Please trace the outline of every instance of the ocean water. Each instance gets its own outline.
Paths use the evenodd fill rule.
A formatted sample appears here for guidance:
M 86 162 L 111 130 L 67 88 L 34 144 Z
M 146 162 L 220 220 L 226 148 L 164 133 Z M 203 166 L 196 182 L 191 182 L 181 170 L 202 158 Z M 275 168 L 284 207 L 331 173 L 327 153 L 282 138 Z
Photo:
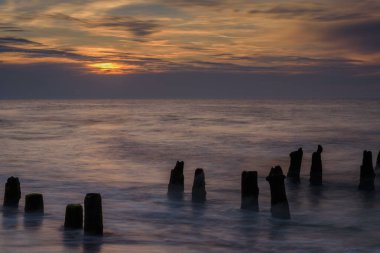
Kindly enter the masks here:
M 188 252 L 380 252 L 380 178 L 376 178 L 377 192 L 365 193 L 357 191 L 362 153 L 365 149 L 373 151 L 374 163 L 380 148 L 380 101 L 287 101 L 269 100 L 247 101 L 207 100 L 49 100 L 43 101 L 0 101 L 0 184 L 0 202 L 7 177 L 16 176 L 20 178 L 22 194 L 18 211 L 0 210 L 0 252 Z M 281 165 L 285 174 L 289 165 L 289 152 L 303 147 L 304 155 L 301 172 L 301 184 L 297 186 L 287 183 L 286 188 L 292 219 L 287 221 L 271 218 L 269 184 L 264 180 L 272 166 Z M 70 203 L 82 203 L 87 192 L 100 192 L 103 199 L 104 233 L 103 238 L 83 236 L 82 231 L 68 232 L 63 231 L 65 206 Z M 242 170 L 258 170 L 259 195 L 260 213 L 240 210 L 240 179 Z M 168 200 L 166 193 L 170 172 L 177 160 L 185 161 L 185 196 L 183 201 Z M 309 187 L 308 179 L 311 156 L 320 143 L 323 147 L 324 185 L 319 188 Z M 43 219 L 24 217 L 24 195 L 33 192 L 44 193 L 45 213 Z M 191 204 L 191 187 L 195 168 L 204 168 L 206 177 L 207 202 L 203 204 Z

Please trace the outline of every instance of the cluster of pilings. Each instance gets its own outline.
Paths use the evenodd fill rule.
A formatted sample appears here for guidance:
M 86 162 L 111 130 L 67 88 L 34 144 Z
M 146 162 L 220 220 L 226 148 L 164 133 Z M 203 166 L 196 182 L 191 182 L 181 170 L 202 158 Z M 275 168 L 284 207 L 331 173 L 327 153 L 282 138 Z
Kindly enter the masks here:
M 103 235 L 102 199 L 100 193 L 89 193 L 85 195 L 84 204 L 84 211 L 81 204 L 68 204 L 66 208 L 64 226 L 65 229 L 84 229 L 85 234 L 94 235 Z M 273 217 L 283 219 L 290 219 L 290 212 L 285 187 L 285 176 L 280 166 L 271 167 L 269 174 L 266 179 L 270 185 L 271 197 L 271 213 Z M 258 196 L 259 198 L 258 175 L 257 171 L 243 171 L 241 177 L 241 209 L 259 211 Z M 360 168 L 360 177 L 359 190 L 371 191 L 375 189 L 374 182 L 375 176 L 375 172 L 372 160 L 372 152 L 364 150 L 362 164 Z M 168 186 L 168 197 L 176 199 L 182 199 L 184 192 L 184 161 L 177 161 L 175 168 L 171 170 L 170 178 Z M 20 182 L 17 177 L 9 177 L 5 185 L 5 189 L 3 206 L 7 208 L 18 208 L 21 197 L 21 191 Z M 203 168 L 196 168 L 194 175 L 194 179 L 192 189 L 192 201 L 202 203 L 206 201 L 206 191 L 205 174 Z M 317 151 L 312 154 L 312 162 L 310 170 L 310 177 L 309 181 L 311 186 L 322 186 L 322 160 L 321 156 L 323 149 L 321 145 L 318 145 Z M 303 155 L 303 151 L 301 147 L 298 150 L 290 153 L 290 164 L 287 176 L 289 181 L 297 184 L 301 182 L 300 174 Z M 25 214 L 31 214 L 44 215 L 44 206 L 43 195 L 39 193 L 30 193 L 25 196 Z M 376 161 L 376 169 L 380 169 L 380 151 Z
M 266 179 L 270 185 L 271 197 L 271 213 L 273 217 L 283 219 L 290 219 L 290 212 L 285 187 L 285 176 L 280 166 L 271 167 L 269 174 Z M 246 209 L 255 211 L 259 211 L 258 196 L 259 196 L 258 177 L 257 171 L 243 171 L 241 177 L 241 209 Z M 168 196 L 171 198 L 182 199 L 184 192 L 184 161 L 177 161 L 175 168 L 171 170 L 170 178 L 168 186 Z M 375 174 L 372 162 L 372 153 L 369 151 L 363 151 L 363 163 L 360 168 L 360 177 L 359 190 L 364 190 L 369 191 L 374 190 L 374 184 Z M 318 145 L 316 152 L 313 152 L 309 180 L 310 186 L 322 186 L 322 159 L 321 155 L 323 150 L 322 146 Z M 290 164 L 287 176 L 288 181 L 295 184 L 301 183 L 300 173 L 303 156 L 303 151 L 300 147 L 299 149 L 290 153 Z M 192 189 L 192 202 L 206 202 L 205 177 L 203 169 L 195 169 L 195 171 Z M 376 163 L 376 168 L 380 169 L 380 151 Z
M 174 169 L 171 170 L 170 178 L 168 186 L 168 196 L 173 199 L 182 199 L 184 192 L 184 174 L 183 176 L 184 162 L 182 161 L 177 161 Z M 194 179 L 192 189 L 192 202 L 206 202 L 206 194 L 207 194 L 205 186 L 206 186 L 205 181 L 205 176 L 204 172 L 202 168 L 196 168 L 194 175 Z
M 85 234 L 94 235 L 103 235 L 103 224 L 102 205 L 102 201 L 100 193 L 89 193 L 85 195 L 84 204 L 84 227 L 83 224 L 83 208 L 81 204 L 68 204 L 66 207 L 64 228 L 67 230 L 80 229 L 84 228 Z
M 19 204 L 19 200 L 21 199 L 21 190 L 19 178 L 15 177 L 11 177 L 6 180 L 4 198 L 3 206 L 10 208 L 18 208 Z M 25 204 L 24 209 L 25 213 L 44 214 L 44 208 L 43 195 L 39 193 L 30 193 L 25 196 Z
M 81 204 L 68 204 L 66 208 L 64 226 L 65 229 L 84 229 L 85 234 L 92 235 L 103 235 L 103 229 L 102 202 L 100 193 L 89 193 L 85 195 L 84 204 L 84 227 L 83 224 L 83 208 Z M 17 209 L 19 205 L 19 201 L 21 198 L 21 191 L 20 182 L 17 177 L 9 177 L 5 185 L 5 189 L 3 207 Z M 42 215 L 44 214 L 44 206 L 43 195 L 39 193 L 30 193 L 25 196 L 25 203 L 24 210 L 25 214 Z

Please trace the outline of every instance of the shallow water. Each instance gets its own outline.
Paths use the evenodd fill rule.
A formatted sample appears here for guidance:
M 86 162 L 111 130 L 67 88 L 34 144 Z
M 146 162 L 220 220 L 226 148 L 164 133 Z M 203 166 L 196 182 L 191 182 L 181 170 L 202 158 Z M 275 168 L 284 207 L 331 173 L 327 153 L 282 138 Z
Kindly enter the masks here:
M 366 194 L 356 191 L 363 149 L 373 150 L 374 162 L 380 147 L 380 101 L 241 101 L 209 100 L 108 100 L 69 101 L 57 100 L 53 101 L 0 101 L 0 181 L 4 185 L 8 176 L 20 176 L 22 195 L 18 212 L 2 209 L 0 217 L 0 252 L 225 252 L 380 252 L 380 193 Z M 289 164 L 289 153 L 303 146 L 304 156 L 301 173 L 302 179 L 300 186 L 286 184 L 292 219 L 288 222 L 270 218 L 270 197 L 269 186 L 265 179 L 271 166 L 280 164 L 286 174 Z M 102 193 L 105 235 L 101 238 L 83 236 L 82 232 L 64 232 L 62 228 L 66 203 L 82 203 L 86 192 Z M 254 213 L 240 210 L 240 178 L 242 170 L 258 170 L 260 193 L 259 199 L 260 213 Z M 177 160 L 185 160 L 185 197 L 183 201 L 168 200 L 166 194 L 170 171 Z M 324 186 L 320 188 L 309 188 L 308 181 L 311 156 L 319 144 L 323 145 Z M 24 195 L 33 192 L 44 193 L 46 215 L 42 219 L 23 216 Z M 204 168 L 206 175 L 207 201 L 204 205 L 191 203 L 191 187 L 194 170 L 197 166 Z

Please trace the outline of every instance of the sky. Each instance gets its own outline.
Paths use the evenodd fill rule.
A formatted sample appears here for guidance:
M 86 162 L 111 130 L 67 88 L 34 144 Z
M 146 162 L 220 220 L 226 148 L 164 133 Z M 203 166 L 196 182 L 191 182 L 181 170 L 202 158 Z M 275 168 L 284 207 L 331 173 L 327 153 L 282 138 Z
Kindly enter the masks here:
M 0 0 L 0 99 L 43 98 L 275 98 L 361 98 L 380 99 L 380 0 L 312 0 L 308 1 L 254 0 L 111 0 L 107 1 L 93 0 Z

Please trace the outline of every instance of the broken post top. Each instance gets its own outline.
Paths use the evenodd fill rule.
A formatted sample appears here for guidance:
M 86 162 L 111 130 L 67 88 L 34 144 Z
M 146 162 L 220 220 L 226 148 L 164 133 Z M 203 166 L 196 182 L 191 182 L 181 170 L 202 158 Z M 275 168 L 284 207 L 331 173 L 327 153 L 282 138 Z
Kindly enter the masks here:
M 312 154 L 312 160 L 311 169 L 314 170 L 322 170 L 322 165 L 321 154 L 323 150 L 322 146 L 320 145 L 318 145 L 318 147 L 317 151 Z
M 370 151 L 364 150 L 363 152 L 363 156 L 361 168 L 361 177 L 375 177 L 375 175 L 372 158 L 372 152 Z
M 176 185 L 183 185 L 184 183 L 184 177 L 183 173 L 184 167 L 184 162 L 182 161 L 177 161 L 175 166 L 174 169 L 171 170 L 170 180 L 169 184 Z
M 204 187 L 205 185 L 205 177 L 204 172 L 202 168 L 198 168 L 195 170 L 194 179 L 193 187 Z
M 14 177 L 12 176 L 7 179 L 7 183 L 12 184 L 21 184 L 19 182 L 19 178 L 18 177 Z
M 256 178 L 257 180 L 257 175 L 258 175 L 257 171 L 243 171 L 242 174 L 242 178 Z
M 296 151 L 294 151 L 289 154 L 290 158 L 290 163 L 287 175 L 288 179 L 290 179 L 295 183 L 299 183 L 300 181 L 300 173 L 303 155 L 303 151 L 302 148 L 300 148 Z
M 283 173 L 282 168 L 279 166 L 274 166 L 276 167 L 272 167 L 269 174 L 266 178 L 267 181 L 271 181 L 273 179 L 285 179 L 285 177 Z
M 194 179 L 192 189 L 192 201 L 195 202 L 202 202 L 206 201 L 206 196 L 205 181 L 205 177 L 204 172 L 202 168 L 197 168 L 195 171 L 194 175 Z
M 183 174 L 184 164 L 184 162 L 182 161 L 177 161 L 175 166 L 173 170 L 177 173 L 179 174 Z
M 372 152 L 370 151 L 365 150 L 364 149 L 363 154 L 362 166 L 366 168 L 373 169 Z
M 323 150 L 322 146 L 320 145 L 318 145 L 317 152 L 319 154 L 321 154 Z
M 3 204 L 4 206 L 13 207 L 18 207 L 19 201 L 21 197 L 21 192 L 20 183 L 18 178 L 12 176 L 7 179 L 7 181 L 5 185 L 4 200 Z
M 294 151 L 289 154 L 289 156 L 293 159 L 298 159 L 296 158 L 301 157 L 302 159 L 303 152 L 302 148 L 300 148 L 296 151 Z
M 97 201 L 101 201 L 101 197 L 100 193 L 87 193 L 85 197 L 85 201 L 88 200 Z
M 183 173 L 184 167 L 184 162 L 182 161 L 177 161 L 175 167 L 171 170 L 169 182 L 168 187 L 168 193 L 170 197 L 178 198 L 182 198 L 183 197 L 184 187 L 184 177 Z

